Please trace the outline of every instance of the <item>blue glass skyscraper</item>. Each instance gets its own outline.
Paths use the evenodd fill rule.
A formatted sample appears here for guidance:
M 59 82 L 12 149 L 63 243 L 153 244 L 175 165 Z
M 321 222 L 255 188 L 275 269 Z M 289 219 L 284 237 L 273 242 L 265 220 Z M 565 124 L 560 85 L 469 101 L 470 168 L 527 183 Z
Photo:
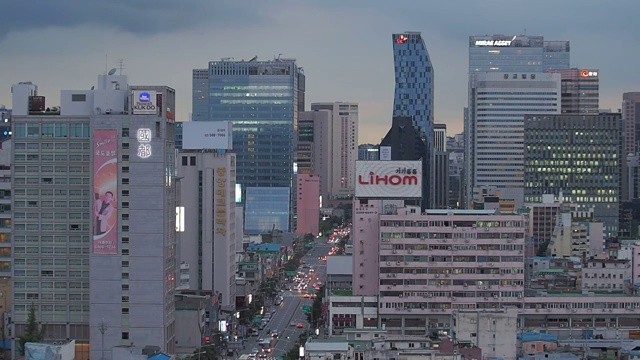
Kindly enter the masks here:
M 269 61 L 259 61 L 255 58 L 248 61 L 230 61 L 226 59 L 210 62 L 208 69 L 193 69 L 193 98 L 192 121 L 231 121 L 233 125 L 233 152 L 237 153 L 236 181 L 244 189 L 251 187 L 291 187 L 294 162 L 294 143 L 299 111 L 304 111 L 304 75 L 293 59 L 277 59 Z
M 419 32 L 407 32 L 392 35 L 395 73 L 395 89 L 393 117 L 412 117 L 414 126 L 418 128 L 426 143 L 431 145 L 431 135 L 433 120 L 434 74 L 429 55 L 423 40 Z

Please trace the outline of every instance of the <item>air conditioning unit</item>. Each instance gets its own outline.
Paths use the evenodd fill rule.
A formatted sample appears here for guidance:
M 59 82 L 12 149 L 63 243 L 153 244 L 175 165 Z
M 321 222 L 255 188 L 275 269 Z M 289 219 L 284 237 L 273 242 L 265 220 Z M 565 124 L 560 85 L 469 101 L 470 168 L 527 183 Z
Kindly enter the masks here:
M 465 288 L 469 287 L 468 286 L 466 283 L 462 286 Z
M 445 277 L 450 277 L 450 275 L 451 274 L 447 273 L 446 272 Z
M 490 228 L 486 227 L 485 226 L 484 231 L 489 231 L 489 229 Z
M 456 301 L 457 299 L 454 297 L 451 298 L 452 301 Z
M 387 277 L 391 277 L 391 274 L 389 273 L 388 272 Z
M 434 278 L 435 276 L 435 278 L 439 278 L 439 274 L 435 274 Z
M 386 264 L 387 265 L 391 265 L 391 262 L 387 261 Z
M 394 248 L 392 251 L 393 254 L 396 254 L 397 252 L 396 248 L 395 250 Z
M 403 294 L 399 294 L 398 297 L 403 298 Z
M 393 273 L 393 277 L 397 277 L 397 273 Z
M 400 265 L 402 263 L 400 261 L 396 261 L 396 265 Z
M 420 236 L 421 241 L 422 240 L 425 240 L 427 238 L 424 236 Z
M 409 265 L 409 263 L 408 262 L 404 262 L 404 265 Z
M 489 263 L 489 266 L 494 266 L 494 263 Z
M 412 249 L 408 249 L 408 253 L 411 254 L 412 253 Z
M 564 326 L 565 328 L 565 324 L 560 324 L 559 327 L 563 328 Z
M 465 239 L 465 243 L 469 243 L 471 241 L 469 239 Z
M 433 297 L 433 294 L 430 293 L 426 296 L 429 298 Z
M 498 295 L 494 295 L 493 298 L 496 299 L 498 298 Z
M 572 313 L 576 313 L 578 311 L 576 309 L 572 309 L 571 311 Z

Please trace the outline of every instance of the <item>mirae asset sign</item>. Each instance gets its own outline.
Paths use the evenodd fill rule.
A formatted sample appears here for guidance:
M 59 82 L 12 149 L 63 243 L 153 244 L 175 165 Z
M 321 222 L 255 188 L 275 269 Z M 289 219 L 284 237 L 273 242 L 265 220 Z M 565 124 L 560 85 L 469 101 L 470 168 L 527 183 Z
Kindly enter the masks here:
M 356 198 L 369 199 L 418 199 L 422 197 L 422 161 L 356 161 L 356 185 L 355 194 Z
M 506 47 L 511 46 L 511 43 L 515 40 L 517 36 L 515 36 L 510 40 L 476 40 L 475 42 L 475 46 L 487 46 Z

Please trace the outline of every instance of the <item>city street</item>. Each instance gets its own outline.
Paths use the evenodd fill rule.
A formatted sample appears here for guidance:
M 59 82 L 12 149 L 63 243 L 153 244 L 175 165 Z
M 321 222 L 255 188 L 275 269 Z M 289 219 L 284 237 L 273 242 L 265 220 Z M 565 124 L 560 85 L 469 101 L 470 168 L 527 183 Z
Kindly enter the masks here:
M 295 344 L 299 337 L 303 332 L 308 331 L 308 324 L 306 316 L 302 310 L 302 306 L 306 305 L 311 306 L 313 302 L 313 299 L 302 297 L 311 288 L 311 284 L 320 280 L 324 285 L 326 278 L 326 262 L 319 260 L 319 257 L 325 256 L 332 247 L 326 243 L 326 238 L 316 239 L 316 246 L 310 250 L 303 259 L 304 263 L 314 269 L 314 277 L 306 290 L 299 291 L 293 288 L 293 291 L 284 291 L 282 294 L 284 301 L 278 306 L 271 305 L 268 310 L 276 309 L 270 320 L 263 329 L 259 331 L 259 337 L 251 337 L 247 339 L 242 354 L 254 354 L 259 348 L 258 343 L 260 339 L 269 339 L 273 331 L 277 331 L 278 339 L 274 349 L 267 355 L 270 357 L 276 357 L 284 355 Z M 304 328 L 298 328 L 296 324 L 303 324 Z M 304 269 L 304 272 L 308 275 L 310 269 Z M 285 288 L 290 288 L 294 285 L 290 283 Z

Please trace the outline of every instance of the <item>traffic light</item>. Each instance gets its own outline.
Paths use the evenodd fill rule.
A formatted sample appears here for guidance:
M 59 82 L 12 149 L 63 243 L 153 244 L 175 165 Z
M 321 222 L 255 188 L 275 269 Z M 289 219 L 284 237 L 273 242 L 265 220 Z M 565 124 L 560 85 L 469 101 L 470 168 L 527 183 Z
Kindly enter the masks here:
M 205 336 L 204 338 L 205 342 L 209 342 L 210 340 L 210 336 Z

